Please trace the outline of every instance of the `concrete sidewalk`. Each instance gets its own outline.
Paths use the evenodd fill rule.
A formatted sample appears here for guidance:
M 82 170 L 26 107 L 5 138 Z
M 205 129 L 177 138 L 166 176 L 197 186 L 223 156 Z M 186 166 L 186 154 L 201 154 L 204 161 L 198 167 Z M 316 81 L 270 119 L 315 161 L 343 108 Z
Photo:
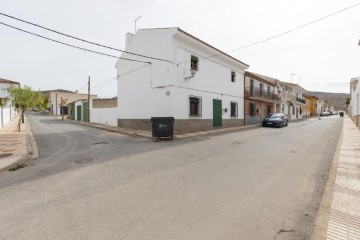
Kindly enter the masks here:
M 4 125 L 4 127 L 0 128 L 0 171 L 6 169 L 10 168 L 15 165 L 20 164 L 31 158 L 38 157 L 38 152 L 35 140 L 31 132 L 30 126 L 26 118 L 25 123 L 21 123 L 20 126 L 21 132 L 17 131 L 17 125 L 20 119 L 20 115 L 16 115 L 14 119 L 8 123 Z
M 349 117 L 344 116 L 342 131 L 337 149 L 335 155 L 323 196 L 314 228 L 312 239 L 326 239 L 330 240 L 355 239 L 360 239 L 360 176 L 359 172 L 360 168 L 360 132 Z

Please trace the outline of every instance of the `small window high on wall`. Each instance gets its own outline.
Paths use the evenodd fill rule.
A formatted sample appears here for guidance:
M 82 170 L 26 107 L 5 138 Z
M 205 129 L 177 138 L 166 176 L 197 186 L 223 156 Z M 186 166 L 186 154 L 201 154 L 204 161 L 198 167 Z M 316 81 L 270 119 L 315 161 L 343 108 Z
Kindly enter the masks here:
M 193 69 L 197 71 L 199 70 L 199 58 L 193 55 L 191 55 L 191 69 Z
M 236 80 L 236 73 L 233 71 L 231 71 L 231 82 L 235 82 Z

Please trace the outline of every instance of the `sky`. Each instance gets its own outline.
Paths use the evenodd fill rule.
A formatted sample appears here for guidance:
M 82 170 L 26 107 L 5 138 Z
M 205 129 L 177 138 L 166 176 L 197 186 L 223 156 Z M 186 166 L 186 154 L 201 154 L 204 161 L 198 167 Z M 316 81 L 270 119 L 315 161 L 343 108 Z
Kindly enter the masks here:
M 353 5 L 360 3 L 360 0 L 271 0 L 224 0 L 220 1 L 210 0 L 185 0 L 181 1 L 163 0 L 134 0 L 128 1 L 112 0 L 0 0 L 0 12 L 21 19 L 90 41 L 120 49 L 125 49 L 125 33 L 135 33 L 135 19 L 142 16 L 137 22 L 137 28 L 178 27 L 217 48 L 231 55 L 251 66 L 247 70 L 288 82 L 298 83 L 308 91 L 339 92 L 349 93 L 349 83 L 351 78 L 360 76 L 360 48 L 358 44 L 360 37 L 360 5 L 278 37 L 249 47 L 243 47 L 288 31 Z M 103 98 L 116 96 L 116 79 L 115 58 L 95 54 L 72 48 L 27 34 L 0 24 L 0 78 L 17 81 L 36 90 L 66 89 L 72 91 L 87 92 L 87 82 L 90 75 L 92 88 L 91 93 Z M 118 52 L 84 43 L 49 32 L 4 16 L 0 15 L 0 22 L 73 45 L 113 55 L 120 56 Z

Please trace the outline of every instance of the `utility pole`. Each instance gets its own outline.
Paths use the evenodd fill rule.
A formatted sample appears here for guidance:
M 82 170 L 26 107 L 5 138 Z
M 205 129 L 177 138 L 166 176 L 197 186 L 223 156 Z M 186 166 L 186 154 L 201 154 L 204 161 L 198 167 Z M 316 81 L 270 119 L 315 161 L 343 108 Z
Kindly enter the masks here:
M 90 122 L 90 75 L 88 78 L 88 110 L 87 108 L 88 116 L 88 122 Z

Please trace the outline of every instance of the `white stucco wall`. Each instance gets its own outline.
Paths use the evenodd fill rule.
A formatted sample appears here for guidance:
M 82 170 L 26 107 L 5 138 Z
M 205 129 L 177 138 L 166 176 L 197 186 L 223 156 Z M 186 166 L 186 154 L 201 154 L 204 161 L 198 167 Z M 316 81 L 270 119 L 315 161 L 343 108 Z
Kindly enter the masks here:
M 357 82 L 356 86 L 353 82 L 351 85 L 355 85 L 349 90 L 351 91 L 350 108 L 351 112 L 351 116 L 356 116 L 360 115 L 360 81 L 357 81 Z
M 53 91 L 48 91 L 47 94 L 49 94 L 49 99 L 50 105 L 53 111 L 52 114 L 55 115 L 61 115 L 61 105 L 60 107 L 61 98 L 62 98 L 67 101 L 66 102 L 67 104 L 76 101 L 83 100 L 88 98 L 88 94 L 84 93 L 73 92 Z M 97 98 L 97 95 L 93 95 L 93 94 L 89 96 L 91 100 Z
M 319 116 L 322 111 L 324 111 L 322 112 L 326 111 L 325 107 L 325 103 L 324 100 L 319 99 L 317 102 L 317 107 L 318 105 L 317 109 L 317 113 Z
M 0 128 L 2 127 L 9 122 L 14 118 L 14 115 L 15 113 L 13 108 L 9 106 L 9 107 L 0 108 Z
M 118 119 L 148 119 L 152 117 L 165 117 L 172 116 L 176 119 L 189 119 L 189 97 L 193 95 L 202 97 L 202 119 L 212 119 L 213 114 L 212 99 L 221 99 L 223 108 L 227 108 L 227 113 L 223 112 L 223 119 L 230 119 L 230 101 L 238 102 L 238 117 L 244 119 L 244 74 L 245 66 L 234 60 L 224 56 L 207 59 L 201 58 L 219 53 L 211 48 L 182 34 L 178 34 L 174 37 L 175 29 L 167 30 L 139 30 L 127 47 L 126 50 L 173 61 L 175 63 L 169 63 L 155 60 L 138 58 L 131 55 L 132 59 L 139 59 L 153 62 L 151 64 L 131 62 L 120 59 L 116 64 L 118 75 Z M 193 78 L 187 80 L 183 79 L 190 75 L 190 64 L 191 54 L 199 57 L 199 69 Z M 231 71 L 236 72 L 236 83 L 231 82 Z M 130 58 L 127 53 L 121 56 Z
M 11 121 L 14 117 L 15 111 L 14 107 L 12 107 L 12 105 L 11 101 L 8 101 L 5 107 L 3 107 L 0 111 L 0 127 L 1 127 Z M 0 83 L 0 98 L 5 98 L 9 96 L 9 95 L 6 89 L 12 86 L 15 87 L 19 86 L 18 84 L 2 83 Z
M 301 107 L 303 112 L 303 107 L 299 105 L 295 104 L 292 105 L 294 106 L 290 106 L 290 118 L 291 120 L 302 119 L 302 114 L 300 114 L 300 109 Z M 298 116 L 297 114 L 298 111 Z
M 94 108 L 90 110 L 90 122 L 104 124 L 106 125 L 117 126 L 117 107 L 113 107 L 115 108 Z
M 360 115 L 360 109 L 359 105 L 360 101 L 360 94 L 358 90 L 358 89 L 357 87 L 356 91 L 353 92 L 351 98 L 351 108 L 352 116 L 356 116 Z

